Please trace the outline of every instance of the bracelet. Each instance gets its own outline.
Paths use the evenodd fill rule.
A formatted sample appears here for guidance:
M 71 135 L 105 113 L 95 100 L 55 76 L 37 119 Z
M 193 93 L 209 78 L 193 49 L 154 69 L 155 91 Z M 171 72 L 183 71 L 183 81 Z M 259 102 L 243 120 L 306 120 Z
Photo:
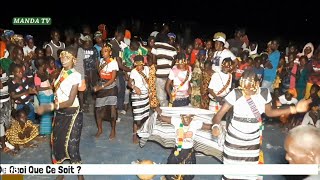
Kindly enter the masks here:
M 59 103 L 57 103 L 56 111 L 57 110 L 59 110 Z
M 292 114 L 296 114 L 297 112 L 296 107 L 294 106 L 290 106 L 290 113 Z
M 105 87 L 103 83 L 101 87 L 104 88 Z
M 216 124 L 212 125 L 212 126 L 211 130 L 212 129 L 216 127 L 218 127 L 220 130 L 220 124 Z

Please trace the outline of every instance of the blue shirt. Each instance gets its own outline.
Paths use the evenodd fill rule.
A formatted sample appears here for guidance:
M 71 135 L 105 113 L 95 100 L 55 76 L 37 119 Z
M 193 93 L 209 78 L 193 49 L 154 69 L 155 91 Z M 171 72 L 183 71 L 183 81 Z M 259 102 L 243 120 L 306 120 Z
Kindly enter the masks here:
M 261 67 L 259 68 L 254 67 L 253 70 L 255 73 L 255 75 L 256 73 L 260 81 L 263 77 L 264 72 L 264 68 Z
M 103 48 L 98 45 L 96 44 L 94 45 L 94 49 L 95 47 L 98 53 L 98 58 L 100 61 L 101 57 L 101 49 Z
M 269 59 L 273 67 L 272 69 L 267 69 L 267 67 L 264 71 L 264 79 L 262 79 L 266 81 L 273 82 L 275 80 L 276 76 L 276 74 L 280 58 L 280 52 L 277 50 L 273 52 L 269 55 Z

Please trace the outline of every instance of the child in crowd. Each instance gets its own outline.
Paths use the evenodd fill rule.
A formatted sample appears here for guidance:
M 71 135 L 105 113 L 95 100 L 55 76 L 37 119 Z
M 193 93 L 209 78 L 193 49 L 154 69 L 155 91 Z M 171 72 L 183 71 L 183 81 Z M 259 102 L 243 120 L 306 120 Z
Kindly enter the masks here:
M 201 97 L 201 104 L 200 108 L 205 109 L 209 109 L 209 105 L 210 101 L 209 96 L 209 92 L 208 87 L 211 80 L 212 74 L 213 74 L 212 65 L 212 61 L 210 60 L 206 60 L 204 64 L 204 70 L 202 72 L 202 79 L 200 87 Z
M 55 81 L 55 79 L 57 79 L 60 73 L 60 69 L 58 69 L 56 65 L 56 61 L 52 56 L 48 56 L 47 59 L 47 61 L 48 65 L 46 66 L 47 68 L 46 70 L 49 75 L 49 79 L 51 83 Z
M 38 98 L 40 105 L 47 104 L 49 104 L 53 102 L 53 89 L 49 80 L 49 75 L 46 70 L 47 68 L 47 62 L 42 58 L 40 58 L 35 61 L 35 65 L 38 70 L 35 75 L 34 80 L 36 88 L 38 92 Z M 45 135 L 49 135 L 51 134 L 53 113 L 52 112 L 48 112 L 41 115 L 40 126 L 40 135 L 45 136 Z
M 10 147 L 11 145 L 6 142 L 5 130 L 9 127 L 11 123 L 10 118 L 10 113 L 11 109 L 10 98 L 8 90 L 8 77 L 6 73 L 2 67 L 0 65 L 0 136 L 1 150 L 6 153 L 11 153 L 14 151 L 11 151 Z
M 29 119 L 34 122 L 35 122 L 35 117 L 34 106 L 32 103 L 32 99 L 33 95 L 38 93 L 34 87 L 34 84 L 28 78 L 23 75 L 23 66 L 19 64 L 16 64 L 13 68 L 13 78 L 8 84 L 9 88 L 10 96 L 13 101 L 15 109 L 18 110 L 24 107 L 25 105 L 29 106 L 30 111 L 29 111 L 28 115 L 28 119 Z
M 9 142 L 14 145 L 16 150 L 20 150 L 20 146 L 29 147 L 37 147 L 36 143 L 35 145 L 30 142 L 37 137 L 39 133 L 38 128 L 38 126 L 33 124 L 30 120 L 28 120 L 27 116 L 29 110 L 28 106 L 24 106 L 24 107 L 18 110 L 13 110 L 12 113 L 12 117 L 14 117 L 14 119 L 10 128 L 6 131 L 6 135 Z
M 260 86 L 263 80 L 264 68 L 260 65 L 262 64 L 262 60 L 260 56 L 256 56 L 254 59 L 254 65 L 253 69 L 255 73 L 256 73 L 259 80 L 260 82 Z

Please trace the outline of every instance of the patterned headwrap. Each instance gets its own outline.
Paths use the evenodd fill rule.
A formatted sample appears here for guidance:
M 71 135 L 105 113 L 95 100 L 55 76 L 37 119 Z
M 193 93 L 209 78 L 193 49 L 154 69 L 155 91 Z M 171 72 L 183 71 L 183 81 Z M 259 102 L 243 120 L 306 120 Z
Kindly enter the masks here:
M 89 36 L 91 35 L 87 35 L 83 36 L 83 35 L 79 38 L 83 41 L 92 41 L 91 37 Z
M 20 41 L 21 40 L 23 40 L 23 36 L 19 34 L 14 34 L 11 38 L 11 42 L 14 44 Z
M 13 30 L 4 30 L 3 35 L 4 37 L 9 38 L 10 38 L 15 34 Z
M 141 55 L 136 55 L 133 57 L 134 63 L 134 65 L 137 66 L 142 65 L 143 67 L 144 63 L 144 57 Z
M 169 33 L 166 35 L 170 38 L 172 38 L 176 39 L 176 35 L 173 33 Z
M 107 33 L 106 25 L 104 24 L 100 24 L 98 27 L 98 32 L 99 30 L 102 34 L 102 39 L 105 40 L 107 39 L 108 31 Z
M 196 38 L 195 41 L 195 43 L 199 45 L 199 46 L 203 46 L 203 42 L 200 38 Z
M 124 38 L 129 39 L 131 39 L 131 32 L 129 30 L 125 30 L 125 34 Z
M 28 40 L 33 39 L 33 36 L 31 35 L 26 35 L 25 38 L 26 41 L 30 41 Z
M 102 39 L 102 33 L 100 31 L 96 31 L 94 34 L 94 38 L 101 37 Z

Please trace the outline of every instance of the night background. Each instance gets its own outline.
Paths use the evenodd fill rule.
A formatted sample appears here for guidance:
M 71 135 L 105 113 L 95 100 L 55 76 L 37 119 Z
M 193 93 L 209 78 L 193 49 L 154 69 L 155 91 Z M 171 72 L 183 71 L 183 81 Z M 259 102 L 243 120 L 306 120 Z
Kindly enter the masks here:
M 52 5 L 53 10 L 42 8 L 32 11 L 11 11 L 2 15 L 0 21 L 0 28 L 8 29 L 12 29 L 16 32 L 24 35 L 28 34 L 32 34 L 38 42 L 46 41 L 50 41 L 50 29 L 56 27 L 60 29 L 62 35 L 65 28 L 74 28 L 76 32 L 80 32 L 82 23 L 90 25 L 93 33 L 96 31 L 99 24 L 106 24 L 109 31 L 108 38 L 112 37 L 117 25 L 124 25 L 130 29 L 133 35 L 139 35 L 145 40 L 154 29 L 154 23 L 160 28 L 162 23 L 166 23 L 170 25 L 172 32 L 182 36 L 186 33 L 186 29 L 191 30 L 191 38 L 195 38 L 199 37 L 205 40 L 212 37 L 215 32 L 221 31 L 226 33 L 227 39 L 232 38 L 235 28 L 240 27 L 245 27 L 250 41 L 258 41 L 260 46 L 264 46 L 267 42 L 273 38 L 277 38 L 281 40 L 280 49 L 287 45 L 290 39 L 302 48 L 306 42 L 312 42 L 316 48 L 319 43 L 318 39 L 320 38 L 319 30 L 317 23 L 320 17 L 315 1 L 305 1 L 301 2 L 297 1 L 278 1 L 270 0 L 268 1 L 203 1 L 199 2 L 187 1 L 158 1 L 140 2 L 129 4 L 124 2 L 120 4 L 113 4 L 109 2 L 97 2 L 91 3 L 92 9 L 89 4 L 78 5 L 71 8 L 57 2 L 56 5 Z M 52 17 L 52 26 L 16 26 L 12 25 L 12 17 Z M 98 3 L 105 4 L 100 6 Z

